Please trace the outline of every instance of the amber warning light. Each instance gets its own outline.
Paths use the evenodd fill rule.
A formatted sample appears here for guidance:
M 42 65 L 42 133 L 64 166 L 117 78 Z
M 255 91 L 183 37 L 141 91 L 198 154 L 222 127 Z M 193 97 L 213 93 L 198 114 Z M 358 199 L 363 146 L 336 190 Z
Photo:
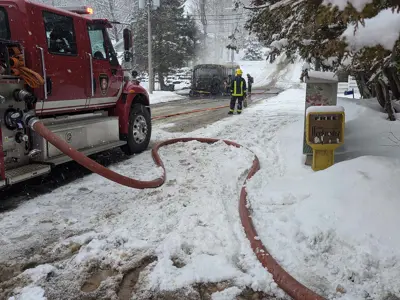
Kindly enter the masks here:
M 94 11 L 92 7 L 86 6 L 68 6 L 64 7 L 59 7 L 59 8 L 72 12 L 79 14 L 84 14 L 93 15 Z
M 92 15 L 93 13 L 93 8 L 89 7 L 87 7 L 86 10 L 87 14 L 88 14 Z

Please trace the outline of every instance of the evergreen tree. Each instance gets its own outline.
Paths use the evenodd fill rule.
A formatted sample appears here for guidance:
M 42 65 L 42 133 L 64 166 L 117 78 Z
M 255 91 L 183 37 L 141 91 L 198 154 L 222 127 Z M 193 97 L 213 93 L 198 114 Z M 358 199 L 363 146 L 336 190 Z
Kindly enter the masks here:
M 161 0 L 161 4 L 159 8 L 151 12 L 151 16 L 153 44 L 152 46 L 153 62 L 154 70 L 158 77 L 162 89 L 164 86 L 164 77 L 174 69 L 184 67 L 186 63 L 193 59 L 198 42 L 198 32 L 194 20 L 184 14 L 183 0 Z M 134 31 L 134 43 L 137 68 L 143 71 L 147 70 L 148 58 L 147 21 L 147 12 L 143 11 L 138 11 L 136 15 Z
M 387 111 L 390 119 L 394 120 L 393 110 L 391 106 L 391 99 L 400 100 L 400 72 L 399 65 L 395 63 L 400 61 L 400 43 L 399 38 L 392 49 L 387 49 L 383 45 L 365 46 L 360 49 L 353 49 L 348 47 L 348 41 L 341 36 L 349 28 L 355 27 L 355 32 L 364 24 L 365 20 L 373 18 L 383 10 L 400 8 L 400 2 L 393 0 L 372 0 L 363 7 L 354 7 L 349 0 L 346 7 L 339 7 L 324 4 L 322 0 L 252 0 L 252 5 L 260 8 L 255 10 L 251 19 L 247 24 L 247 28 L 257 35 L 262 41 L 269 45 L 275 41 L 285 41 L 284 45 L 278 42 L 282 46 L 280 50 L 288 55 L 298 54 L 307 61 L 313 62 L 316 70 L 344 70 L 355 76 L 359 85 L 359 89 L 364 97 L 377 96 L 379 102 Z
M 254 61 L 259 61 L 263 60 L 262 46 L 258 40 L 254 38 L 250 37 L 246 40 L 245 47 L 245 54 L 243 58 L 243 60 Z

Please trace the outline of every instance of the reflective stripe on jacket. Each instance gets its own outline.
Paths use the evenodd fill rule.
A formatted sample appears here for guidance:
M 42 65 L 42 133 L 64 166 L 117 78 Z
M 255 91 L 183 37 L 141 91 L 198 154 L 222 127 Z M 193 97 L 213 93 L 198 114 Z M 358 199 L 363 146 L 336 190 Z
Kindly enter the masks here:
M 231 90 L 232 96 L 244 96 L 244 94 L 246 91 L 246 82 L 242 77 L 236 76 L 232 82 L 231 86 Z

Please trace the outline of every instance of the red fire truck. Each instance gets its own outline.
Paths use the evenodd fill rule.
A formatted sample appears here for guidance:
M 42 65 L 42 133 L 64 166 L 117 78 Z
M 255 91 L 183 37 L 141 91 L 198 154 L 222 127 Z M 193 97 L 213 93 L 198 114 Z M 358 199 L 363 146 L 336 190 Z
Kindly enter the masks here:
M 0 188 L 48 173 L 53 166 L 67 162 L 71 159 L 29 128 L 26 124 L 27 114 L 34 114 L 53 132 L 76 149 L 87 155 L 93 154 L 120 146 L 129 155 L 144 151 L 148 146 L 151 135 L 151 115 L 148 93 L 131 78 L 120 65 L 107 31 L 112 25 L 108 20 L 91 18 L 92 11 L 89 7 L 57 8 L 23 0 L 0 0 Z M 130 29 L 124 29 L 125 62 L 131 58 L 129 51 L 132 45 Z

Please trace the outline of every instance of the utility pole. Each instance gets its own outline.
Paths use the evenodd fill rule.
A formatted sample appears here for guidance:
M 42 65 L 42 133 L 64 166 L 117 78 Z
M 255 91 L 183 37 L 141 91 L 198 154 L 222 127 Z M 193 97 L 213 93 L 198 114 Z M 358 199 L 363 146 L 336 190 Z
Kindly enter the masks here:
M 148 64 L 149 86 L 149 93 L 152 94 L 153 92 L 154 85 L 153 81 L 154 77 L 153 71 L 152 54 L 152 38 L 151 17 L 151 10 L 157 9 L 160 5 L 160 0 L 139 0 L 139 9 L 142 9 L 147 8 L 148 18 Z
M 135 70 L 136 66 L 136 54 L 135 49 L 134 32 L 134 26 L 136 23 L 136 22 L 133 18 L 130 25 L 131 35 L 131 40 L 132 44 L 131 53 L 131 71 Z
M 151 20 L 151 9 L 152 1 L 150 0 L 148 0 L 147 6 L 148 12 L 148 65 L 149 85 L 149 93 L 152 94 L 153 92 L 153 75 L 152 54 L 152 39 Z
M 215 34 L 217 46 L 218 46 L 217 55 L 217 62 L 220 62 L 222 59 L 223 61 L 223 47 L 221 41 L 223 38 L 223 33 L 222 35 L 223 29 L 223 20 L 224 16 L 222 13 L 219 17 L 218 26 L 218 33 Z
M 204 35 L 203 36 L 203 46 L 206 52 L 207 50 L 208 52 L 209 48 L 207 44 L 207 31 L 208 33 L 207 27 L 206 8 L 206 6 L 207 0 L 200 0 L 200 10 L 201 22 L 203 26 Z M 206 60 L 203 54 L 201 58 L 203 63 L 206 61 Z

